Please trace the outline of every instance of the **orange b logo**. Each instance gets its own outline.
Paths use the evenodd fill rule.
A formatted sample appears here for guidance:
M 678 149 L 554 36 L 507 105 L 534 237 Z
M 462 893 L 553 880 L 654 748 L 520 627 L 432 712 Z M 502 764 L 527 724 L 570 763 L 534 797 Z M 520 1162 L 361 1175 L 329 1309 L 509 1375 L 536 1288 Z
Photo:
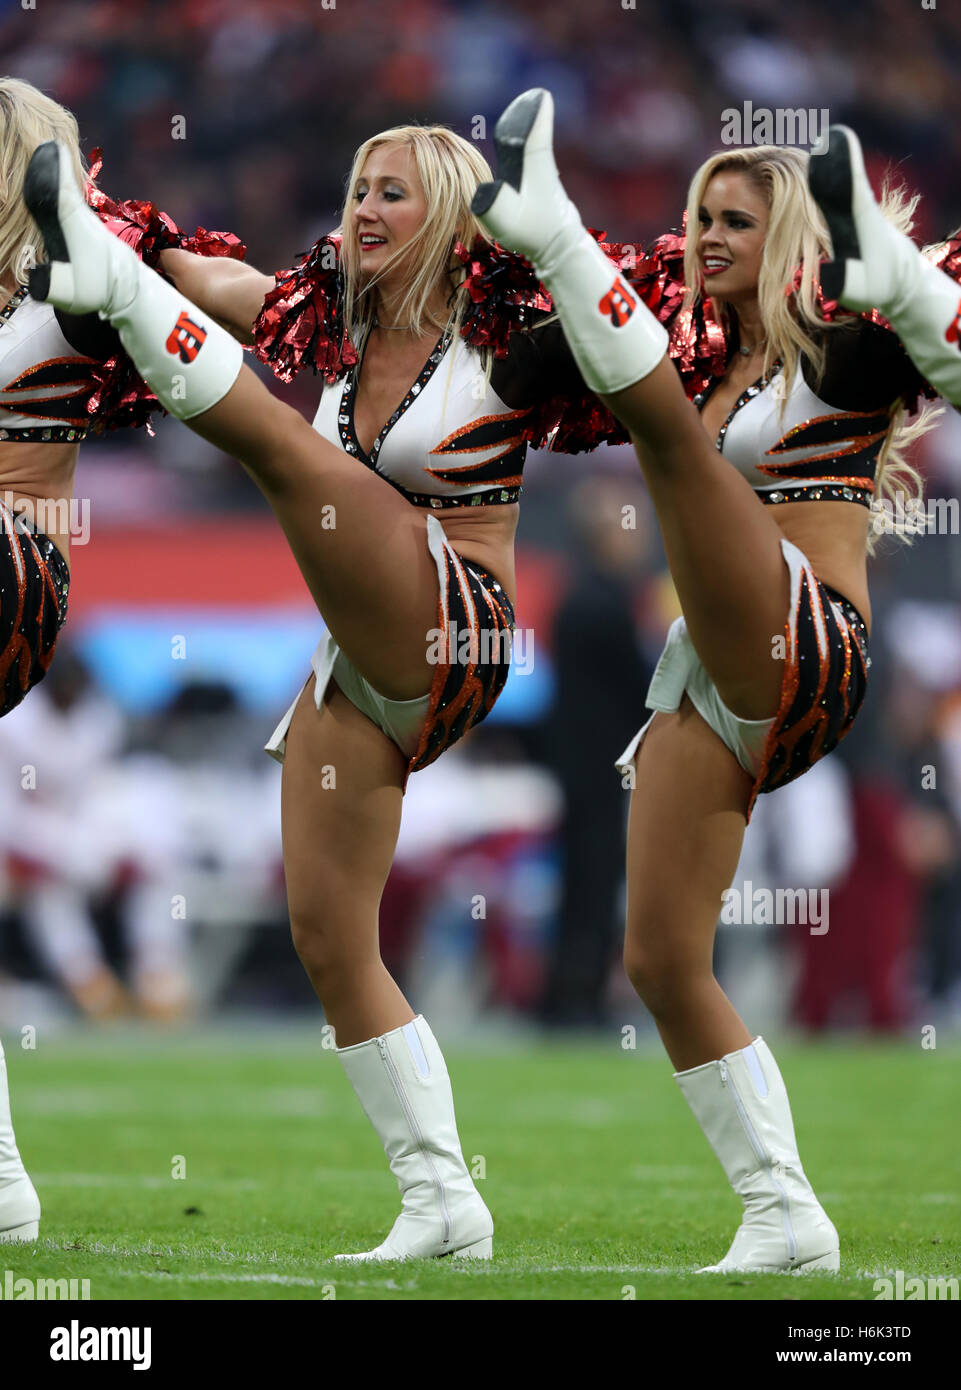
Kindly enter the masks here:
M 619 276 L 607 294 L 601 298 L 598 305 L 599 311 L 610 319 L 612 326 L 616 328 L 624 325 L 632 315 L 637 304 L 637 300 L 628 288 L 623 279 Z
M 186 311 L 182 311 L 173 330 L 166 341 L 166 350 L 172 355 L 178 355 L 183 363 L 190 363 L 195 359 L 207 336 L 206 330 L 192 321 Z
M 949 343 L 958 344 L 961 351 L 961 343 L 959 343 L 959 333 L 961 333 L 961 302 L 959 302 L 958 309 L 952 322 L 946 331 L 945 340 Z

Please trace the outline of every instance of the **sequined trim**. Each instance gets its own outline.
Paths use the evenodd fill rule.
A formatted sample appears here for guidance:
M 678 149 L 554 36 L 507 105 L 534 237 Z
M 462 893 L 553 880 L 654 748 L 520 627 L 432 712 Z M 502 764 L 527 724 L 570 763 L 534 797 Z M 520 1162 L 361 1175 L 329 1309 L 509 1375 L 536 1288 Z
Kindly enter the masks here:
M 378 456 L 390 429 L 414 402 L 434 373 L 449 348 L 453 335 L 448 329 L 435 346 L 424 367 L 398 407 L 389 418 L 373 443 L 369 454 L 363 450 L 357 437 L 354 419 L 354 405 L 358 373 L 363 358 L 345 378 L 338 415 L 338 430 L 342 446 L 346 452 L 357 458 L 402 494 L 412 505 L 437 510 L 468 506 L 503 504 L 516 501 L 522 493 L 521 486 L 489 488 L 468 494 L 448 497 L 410 491 L 377 467 Z
M 13 294 L 10 299 L 0 312 L 0 324 L 4 323 L 10 319 L 26 298 L 28 292 L 27 287 L 21 285 Z
M 400 404 L 391 415 L 372 444 L 369 454 L 362 448 L 357 437 L 354 416 L 355 391 L 362 358 L 345 379 L 338 416 L 339 433 L 344 450 L 357 457 L 373 470 L 377 472 L 377 459 L 381 448 L 390 430 L 418 396 L 435 372 L 452 340 L 452 331 L 448 328 L 435 346 L 423 368 Z
M 36 426 L 13 429 L 0 428 L 0 442 L 68 442 L 81 441 L 85 438 L 87 431 L 81 428 L 63 426 L 43 427 Z
M 764 505 L 771 505 L 783 502 L 802 501 L 830 501 L 834 500 L 858 503 L 871 508 L 874 491 L 873 483 L 870 487 L 853 487 L 846 485 L 849 480 L 842 480 L 842 483 L 823 483 L 786 487 L 771 491 L 755 489 L 755 494 Z
M 428 507 L 434 510 L 485 505 L 497 505 L 516 501 L 522 494 L 522 486 L 488 489 L 464 495 L 442 497 L 432 494 L 423 494 L 411 492 L 385 474 L 378 474 L 393 486 L 413 505 L 419 507 Z
M 750 400 L 766 388 L 783 367 L 781 361 L 777 358 L 768 372 L 760 377 L 743 391 L 734 404 L 719 430 L 716 441 L 716 448 L 723 453 L 723 444 L 729 428 L 738 411 Z M 719 377 L 714 379 L 707 390 L 694 396 L 693 404 L 700 410 L 710 397 L 723 378 Z
M 828 481 L 820 480 L 805 484 L 787 485 L 771 490 L 754 488 L 755 494 L 764 505 L 796 501 L 844 501 L 871 507 L 873 502 L 874 482 L 861 476 L 841 476 Z M 722 453 L 727 432 L 738 411 L 751 399 L 765 389 L 782 369 L 782 363 L 778 358 L 767 374 L 761 376 L 740 395 L 718 432 L 716 447 Z M 848 412 L 837 417 L 826 416 L 803 422 L 787 433 L 774 449 L 802 446 L 789 446 L 785 442 L 813 424 L 822 426 L 834 418 L 843 419 L 860 418 L 860 413 Z M 713 380 L 707 390 L 693 396 L 693 404 L 701 410 L 723 378 L 718 377 Z M 802 465 L 832 457 L 824 454 L 816 459 L 801 460 Z M 773 472 L 759 464 L 759 470 Z

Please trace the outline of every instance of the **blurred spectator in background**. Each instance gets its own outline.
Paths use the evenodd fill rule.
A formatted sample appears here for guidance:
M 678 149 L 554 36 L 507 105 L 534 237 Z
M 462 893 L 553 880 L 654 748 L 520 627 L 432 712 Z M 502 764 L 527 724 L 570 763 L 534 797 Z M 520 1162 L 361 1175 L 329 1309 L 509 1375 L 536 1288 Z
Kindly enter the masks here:
M 180 836 L 177 855 L 167 874 L 167 915 L 178 904 L 190 928 L 192 985 L 195 1002 L 203 1008 L 214 1004 L 242 963 L 258 926 L 270 926 L 275 950 L 285 962 L 292 957 L 282 872 L 279 766 L 263 755 L 260 722 L 242 710 L 232 686 L 210 678 L 188 682 L 142 732 L 139 741 L 163 760 L 176 791 Z
M 899 783 L 904 790 L 905 804 L 899 827 L 899 847 L 902 859 L 918 885 L 918 959 L 909 977 L 914 993 L 946 1023 L 956 1011 L 955 1022 L 961 1021 L 961 800 L 958 795 L 957 714 L 961 682 L 961 612 L 956 605 L 901 603 L 893 610 L 888 641 L 896 655 L 887 709 L 886 737 L 898 761 Z
M 926 915 L 925 956 L 921 983 L 941 1020 L 949 1027 L 961 1029 L 961 686 L 940 699 L 933 722 L 939 754 L 936 766 L 941 776 L 946 816 L 950 818 L 952 828 L 953 852 L 942 866 L 930 888 Z
M 835 891 L 850 869 L 856 852 L 853 793 L 849 772 L 839 760 L 825 757 L 804 776 L 757 801 L 731 888 L 739 894 L 740 912 L 722 913 L 717 940 L 716 972 L 724 987 L 734 993 L 739 1008 L 757 1018 L 757 1029 L 782 1028 L 791 1013 L 789 981 L 797 961 L 809 962 L 817 980 L 830 976 L 831 935 L 839 930 L 835 915 Z M 781 920 L 758 920 L 765 915 L 747 904 L 759 890 L 798 889 L 808 897 L 794 900 L 793 921 L 783 912 Z
M 550 1025 L 600 1027 L 606 1022 L 607 984 L 623 933 L 622 916 L 627 800 L 612 761 L 634 730 L 643 709 L 652 668 L 642 653 L 635 610 L 639 582 L 644 575 L 649 552 L 649 505 L 637 481 L 593 473 L 573 489 L 568 505 L 574 540 L 574 579 L 558 610 L 552 644 L 555 657 L 555 701 L 550 724 L 550 762 L 560 782 L 565 808 L 560 837 L 563 883 L 557 932 L 551 949 L 540 1017 Z
M 845 755 L 853 774 L 852 810 L 856 850 L 848 872 L 830 896 L 831 928 L 825 937 L 799 937 L 801 964 L 796 1000 L 796 1020 L 810 1030 L 833 1026 L 866 1027 L 877 1032 L 896 1032 L 919 1020 L 919 1011 L 947 993 L 945 964 L 957 955 L 959 938 L 958 877 L 961 864 L 961 821 L 951 795 L 951 761 L 939 716 L 944 690 L 961 677 L 961 628 L 956 610 L 932 604 L 898 603 L 880 626 L 887 658 L 879 708 L 875 706 L 870 740 L 853 743 Z
M 183 806 L 165 760 L 151 754 L 122 760 L 128 723 L 115 705 L 96 687 L 81 660 L 60 641 L 56 661 L 31 698 L 0 722 L 0 846 L 6 858 L 9 886 L 30 943 L 51 974 L 84 1013 L 97 1019 L 124 1013 L 134 1007 L 154 1019 L 178 1018 L 187 1008 L 186 923 L 172 910 L 170 875 L 179 853 Z M 111 892 L 120 892 L 131 996 L 108 963 L 92 912 Z

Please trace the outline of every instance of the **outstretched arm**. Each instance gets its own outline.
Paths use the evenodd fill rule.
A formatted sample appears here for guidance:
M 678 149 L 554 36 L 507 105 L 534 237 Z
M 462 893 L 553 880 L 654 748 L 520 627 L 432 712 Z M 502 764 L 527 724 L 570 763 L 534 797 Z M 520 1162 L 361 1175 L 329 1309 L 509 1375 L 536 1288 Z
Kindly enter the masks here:
M 275 287 L 274 277 L 259 272 L 245 263 L 223 256 L 203 256 L 178 249 L 167 249 L 160 255 L 160 269 L 171 279 L 178 290 L 200 308 L 208 313 L 239 341 L 248 345 L 253 342 L 251 328 L 261 310 L 265 296 Z

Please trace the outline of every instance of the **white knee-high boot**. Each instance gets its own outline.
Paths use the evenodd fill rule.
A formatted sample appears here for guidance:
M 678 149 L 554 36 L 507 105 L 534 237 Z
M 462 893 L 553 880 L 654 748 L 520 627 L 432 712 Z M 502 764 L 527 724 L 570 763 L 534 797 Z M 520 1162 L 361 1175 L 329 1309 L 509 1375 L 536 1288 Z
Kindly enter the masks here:
M 186 421 L 214 406 L 230 389 L 243 366 L 241 345 L 234 338 L 140 260 L 131 249 L 110 233 L 86 204 L 74 178 L 66 151 L 57 142 L 47 142 L 34 152 L 24 181 L 24 199 L 44 239 L 48 261 L 30 272 L 30 295 L 72 313 L 96 312 L 115 327 L 134 365 L 168 411 Z
M 540 279 L 549 290 L 569 344 L 585 382 L 595 392 L 612 395 L 650 374 L 666 354 L 669 334 L 628 285 L 584 227 L 578 213 L 561 185 L 552 151 L 553 105 L 550 93 L 541 88 L 522 93 L 503 113 L 495 128 L 499 180 L 479 186 L 471 207 L 487 231 L 505 246 L 530 259 Z
M 33 1241 L 37 1239 L 41 1208 L 36 1192 L 24 1168 L 17 1146 L 12 1125 L 5 1058 L 0 1043 L 0 1243 Z
M 380 1138 L 401 1193 L 402 1209 L 386 1239 L 372 1251 L 337 1256 L 337 1260 L 393 1260 L 451 1255 L 470 1258 L 491 1258 L 493 1221 L 466 1168 L 457 1131 L 450 1081 L 443 1056 L 426 1020 L 419 1014 L 413 1021 L 384 1035 L 336 1051 L 364 1110 Z
M 961 319 L 961 286 L 923 256 L 914 242 L 887 221 L 875 201 L 865 169 L 860 144 L 854 132 L 843 126 L 830 127 L 827 150 L 811 157 L 808 176 L 811 192 L 819 204 L 831 234 L 834 260 L 821 268 L 821 284 L 825 295 L 856 311 L 876 308 L 888 319 L 919 371 L 950 403 L 961 406 Z
M 724 1259 L 698 1272 L 838 1271 L 839 1245 L 836 1230 L 821 1207 L 801 1166 L 787 1093 L 779 1069 L 764 1040 L 759 1036 L 748 1047 L 674 1076 L 733 1187 L 744 1203 L 744 1218 Z

